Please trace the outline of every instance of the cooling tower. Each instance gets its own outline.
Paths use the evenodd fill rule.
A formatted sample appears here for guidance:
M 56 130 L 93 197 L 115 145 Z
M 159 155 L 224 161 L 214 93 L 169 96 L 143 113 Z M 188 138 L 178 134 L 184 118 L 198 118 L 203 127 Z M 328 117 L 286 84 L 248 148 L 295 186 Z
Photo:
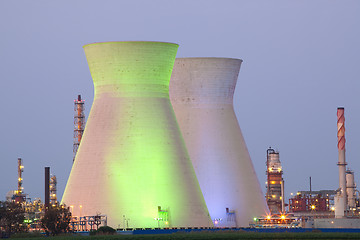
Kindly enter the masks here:
M 84 49 L 94 84 L 94 100 L 80 146 L 67 183 L 62 202 L 70 206 L 74 216 L 93 216 L 99 213 L 107 215 L 108 225 L 114 227 L 149 228 L 160 227 L 211 227 L 212 223 L 191 162 L 189 157 L 169 99 L 169 83 L 178 45 L 170 43 L 150 42 L 106 42 L 85 45 Z
M 249 226 L 249 222 L 255 217 L 265 215 L 268 210 L 245 143 L 233 109 L 233 96 L 240 67 L 242 60 L 225 58 L 181 58 L 176 59 L 170 83 L 170 98 L 191 159 L 212 220 L 216 226 Z

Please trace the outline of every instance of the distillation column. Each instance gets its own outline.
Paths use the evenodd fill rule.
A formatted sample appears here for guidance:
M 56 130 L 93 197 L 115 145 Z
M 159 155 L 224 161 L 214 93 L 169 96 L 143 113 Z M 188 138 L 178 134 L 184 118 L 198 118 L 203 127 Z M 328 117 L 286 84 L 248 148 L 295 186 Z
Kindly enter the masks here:
M 233 108 L 233 96 L 242 60 L 226 58 L 176 58 L 173 72 L 170 82 L 170 98 L 181 130 L 192 161 L 208 208 L 215 227 L 247 227 L 254 217 L 265 215 L 268 211 L 264 196 L 262 192 L 243 137 Z
M 355 193 L 356 189 L 356 185 L 354 179 L 354 172 L 350 170 L 347 170 L 346 173 L 346 186 L 347 198 L 349 210 L 353 210 L 352 211 L 356 210 L 356 195 Z
M 23 190 L 24 189 L 22 185 L 23 185 L 23 181 L 22 174 L 24 170 L 24 165 L 23 167 L 22 159 L 20 158 L 18 158 L 18 186 L 17 190 L 16 190 L 14 195 L 15 199 L 14 199 L 16 203 L 22 203 L 26 201 L 26 195 Z
M 285 211 L 284 194 L 284 187 L 283 172 L 279 156 L 279 152 L 277 152 L 270 147 L 267 151 L 267 159 L 266 163 L 267 167 L 267 187 L 266 200 L 271 214 L 277 214 L 286 212 Z
M 54 207 L 58 205 L 57 196 L 57 180 L 55 175 L 52 175 L 50 178 L 50 186 L 49 184 L 50 192 L 50 205 Z
M 23 181 L 22 176 L 23 170 L 22 159 L 20 158 L 18 158 L 18 186 L 17 193 L 18 195 L 22 195 L 23 193 L 23 186 L 22 188 Z
M 87 122 L 82 140 L 67 183 L 62 202 L 72 207 L 74 216 L 90 216 L 100 213 L 107 216 L 108 225 L 114 227 L 152 228 L 157 227 L 211 227 L 212 223 L 191 162 L 189 157 L 169 99 L 169 82 L 178 46 L 177 44 L 156 42 L 106 42 L 85 45 L 84 48 L 90 71 L 94 84 L 94 101 Z

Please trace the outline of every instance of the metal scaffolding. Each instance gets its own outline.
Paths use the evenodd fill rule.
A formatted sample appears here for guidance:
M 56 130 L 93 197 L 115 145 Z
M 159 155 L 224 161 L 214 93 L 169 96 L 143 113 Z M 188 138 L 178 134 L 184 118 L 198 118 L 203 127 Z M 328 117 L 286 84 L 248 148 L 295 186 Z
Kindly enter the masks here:
M 22 164 L 22 159 L 20 158 L 18 158 L 18 185 L 17 194 L 21 195 L 23 193 L 23 189 L 22 184 L 23 183 L 22 174 L 24 166 Z
M 55 175 L 54 175 L 50 177 L 50 205 L 54 207 L 58 205 L 57 196 L 56 191 L 57 193 L 57 180 Z
M 74 102 L 74 112 L 75 110 L 74 119 L 74 134 L 73 153 L 73 162 L 74 162 L 83 134 L 85 126 L 85 116 L 84 112 L 85 108 L 85 104 L 84 106 L 85 101 L 81 99 L 81 95 L 78 95 L 78 97 Z

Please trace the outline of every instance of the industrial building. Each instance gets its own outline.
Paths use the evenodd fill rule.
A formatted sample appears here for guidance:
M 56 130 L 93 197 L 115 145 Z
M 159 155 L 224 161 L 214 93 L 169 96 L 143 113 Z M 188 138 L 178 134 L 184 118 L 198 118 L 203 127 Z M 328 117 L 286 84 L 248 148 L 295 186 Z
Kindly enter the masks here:
M 300 191 L 293 197 L 289 199 L 289 212 L 298 213 L 312 213 L 317 214 L 322 213 L 324 214 L 328 212 L 334 212 L 335 208 L 334 205 L 334 197 L 337 191 L 333 190 L 321 190 L 319 191 Z
M 242 60 L 229 58 L 177 58 L 174 67 L 170 82 L 170 98 L 191 159 L 213 222 L 215 227 L 248 227 L 249 223 L 255 216 L 264 215 L 268 212 L 267 206 L 243 137 L 233 107 L 233 96 Z
M 157 42 L 106 42 L 85 45 L 84 48 L 95 90 L 94 100 L 81 141 L 64 193 L 62 202 L 71 207 L 72 214 L 79 217 L 86 216 L 106 215 L 108 226 L 121 228 L 208 227 L 213 226 L 193 167 L 187 151 L 169 99 L 169 82 L 178 46 L 177 44 Z

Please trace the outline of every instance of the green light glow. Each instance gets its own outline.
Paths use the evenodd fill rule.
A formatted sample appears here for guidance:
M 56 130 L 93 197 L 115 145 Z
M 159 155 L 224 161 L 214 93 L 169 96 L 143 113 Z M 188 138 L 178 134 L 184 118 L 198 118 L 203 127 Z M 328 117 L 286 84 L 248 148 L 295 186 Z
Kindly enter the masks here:
M 130 227 L 157 227 L 161 224 L 154 218 L 166 218 L 159 227 L 179 226 L 177 227 L 200 226 L 208 227 L 212 224 L 198 183 L 175 117 L 169 98 L 168 87 L 178 45 L 169 43 L 149 42 L 111 42 L 86 45 L 84 48 L 94 83 L 95 95 L 94 100 L 83 137 L 61 202 L 74 206 L 74 215 L 80 215 L 78 206 L 82 205 L 82 215 L 94 215 L 98 212 L 108 215 L 108 225 L 124 227 L 126 220 Z M 159 205 L 163 212 L 158 211 Z

